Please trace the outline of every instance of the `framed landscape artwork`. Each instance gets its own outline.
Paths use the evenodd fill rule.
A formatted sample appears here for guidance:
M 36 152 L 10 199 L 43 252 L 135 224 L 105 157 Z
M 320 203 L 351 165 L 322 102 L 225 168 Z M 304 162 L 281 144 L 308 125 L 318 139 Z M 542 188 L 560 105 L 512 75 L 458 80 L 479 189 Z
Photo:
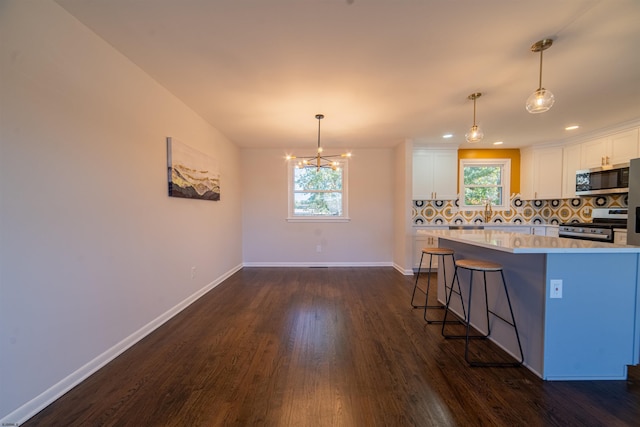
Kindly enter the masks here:
M 168 194 L 172 197 L 188 198 L 217 201 L 220 201 L 220 175 L 217 163 L 214 159 L 203 153 L 171 137 L 167 137 L 167 144 L 168 174 Z

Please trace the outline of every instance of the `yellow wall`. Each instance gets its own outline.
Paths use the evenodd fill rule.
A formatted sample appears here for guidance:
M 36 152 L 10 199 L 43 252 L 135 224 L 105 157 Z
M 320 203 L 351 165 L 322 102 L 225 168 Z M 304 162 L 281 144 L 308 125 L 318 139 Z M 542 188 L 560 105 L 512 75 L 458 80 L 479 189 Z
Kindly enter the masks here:
M 520 193 L 520 151 L 517 149 L 458 149 L 458 159 L 502 159 L 507 158 L 511 159 L 511 180 L 510 187 L 511 193 Z

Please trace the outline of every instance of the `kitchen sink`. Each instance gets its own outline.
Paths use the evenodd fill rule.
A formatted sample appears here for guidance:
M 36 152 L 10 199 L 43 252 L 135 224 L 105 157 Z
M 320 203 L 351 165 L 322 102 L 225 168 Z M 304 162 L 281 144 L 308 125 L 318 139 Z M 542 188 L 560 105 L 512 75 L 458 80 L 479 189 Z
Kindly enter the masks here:
M 484 229 L 484 225 L 450 225 L 448 230 L 482 230 Z

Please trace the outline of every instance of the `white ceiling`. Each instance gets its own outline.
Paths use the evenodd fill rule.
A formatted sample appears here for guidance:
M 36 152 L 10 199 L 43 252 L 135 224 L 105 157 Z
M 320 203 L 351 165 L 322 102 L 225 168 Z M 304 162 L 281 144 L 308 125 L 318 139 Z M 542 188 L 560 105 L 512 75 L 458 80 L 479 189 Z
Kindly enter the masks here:
M 314 148 L 317 141 L 316 113 L 323 113 L 322 144 L 325 148 L 389 147 L 409 138 L 421 145 L 446 143 L 463 148 L 492 148 L 494 140 L 504 141 L 503 149 L 567 139 L 640 118 L 640 0 L 403 0 L 56 0 L 61 6 L 131 60 L 241 147 Z M 543 86 L 555 93 L 556 103 L 548 113 L 533 115 L 524 110 L 525 99 L 538 87 L 539 54 L 530 52 L 530 45 L 543 38 L 554 38 L 554 45 L 544 52 Z M 473 92 L 483 92 L 477 102 L 477 121 L 486 134 L 483 142 L 471 145 L 463 140 L 473 120 L 473 102 L 466 97 Z M 563 127 L 579 123 L 580 129 L 569 134 Z M 451 140 L 442 140 L 443 133 L 453 133 Z

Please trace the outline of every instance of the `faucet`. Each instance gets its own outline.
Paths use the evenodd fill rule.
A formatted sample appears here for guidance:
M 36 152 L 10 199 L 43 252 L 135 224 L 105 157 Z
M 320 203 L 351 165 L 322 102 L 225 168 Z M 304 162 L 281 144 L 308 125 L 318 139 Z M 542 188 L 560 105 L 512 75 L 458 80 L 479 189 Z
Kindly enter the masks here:
M 492 206 L 491 200 L 487 197 L 484 209 L 484 215 L 486 224 L 487 223 L 489 223 L 493 215 Z

